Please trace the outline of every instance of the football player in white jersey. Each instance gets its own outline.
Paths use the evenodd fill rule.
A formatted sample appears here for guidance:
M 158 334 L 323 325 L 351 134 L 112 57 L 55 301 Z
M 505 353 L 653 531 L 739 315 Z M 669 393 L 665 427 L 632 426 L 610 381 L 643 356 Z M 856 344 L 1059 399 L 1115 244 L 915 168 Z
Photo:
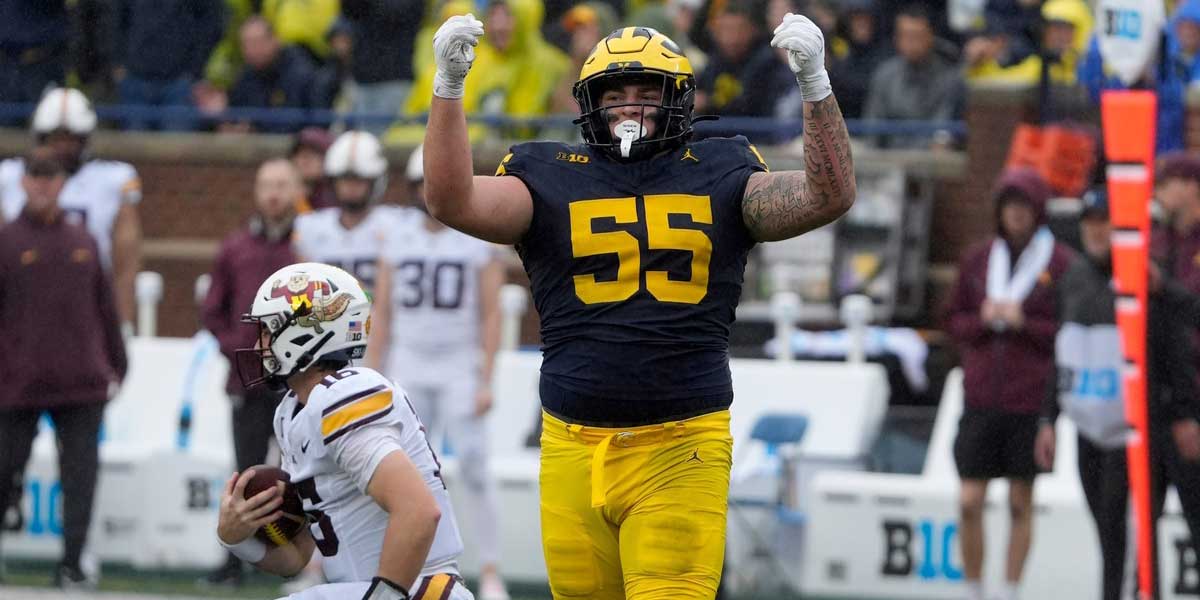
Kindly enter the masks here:
M 141 197 L 141 182 L 134 168 L 125 162 L 91 159 L 87 152 L 89 137 L 96 127 L 97 117 L 87 98 L 76 89 L 55 88 L 45 94 L 36 108 L 32 121 L 32 130 L 39 143 L 49 144 L 68 168 L 69 176 L 58 201 L 65 214 L 87 228 L 97 242 L 102 262 L 112 274 L 117 305 L 124 334 L 131 334 L 136 310 L 134 288 L 136 275 L 141 265 L 141 226 L 136 206 Z M 13 221 L 25 205 L 26 196 L 20 182 L 24 173 L 24 162 L 20 157 L 0 162 L 0 209 L 3 213 L 2 221 Z
M 488 472 L 486 414 L 492 405 L 491 380 L 493 360 L 500 338 L 499 291 L 506 277 L 496 246 L 446 227 L 424 212 L 422 154 L 419 146 L 409 159 L 406 173 L 417 212 L 386 242 L 377 271 L 374 324 L 381 333 L 369 347 L 367 363 L 404 382 L 419 416 L 428 426 L 435 447 L 441 449 L 445 440 L 458 458 L 467 487 L 466 501 L 480 556 L 481 570 L 479 593 L 481 600 L 507 600 L 508 594 L 497 571 L 499 514 L 494 481 Z
M 348 131 L 338 137 L 325 155 L 325 174 L 332 180 L 338 205 L 299 216 L 296 221 L 294 237 L 296 253 L 301 259 L 337 266 L 355 275 L 370 292 L 374 286 L 376 263 L 384 241 L 407 210 L 399 207 L 378 205 L 387 186 L 387 162 L 379 142 L 373 135 L 364 131 Z
M 254 536 L 255 530 L 281 517 L 281 485 L 245 499 L 244 491 L 253 469 L 231 476 L 221 498 L 217 535 L 222 544 L 243 559 L 268 572 L 288 576 L 301 572 L 316 549 L 321 551 L 326 578 L 337 585 L 323 585 L 291 595 L 298 600 L 328 598 L 467 600 L 474 598 L 460 581 L 457 563 L 462 544 L 436 456 L 426 440 L 424 430 L 403 389 L 374 370 L 350 365 L 363 356 L 369 337 L 371 302 L 356 279 L 341 269 L 318 263 L 301 263 L 282 268 L 262 283 L 246 320 L 260 327 L 257 347 L 238 351 L 236 364 L 245 385 L 285 385 L 288 390 L 275 415 L 274 428 L 281 449 L 282 463 L 302 499 L 310 524 L 287 544 L 269 547 Z

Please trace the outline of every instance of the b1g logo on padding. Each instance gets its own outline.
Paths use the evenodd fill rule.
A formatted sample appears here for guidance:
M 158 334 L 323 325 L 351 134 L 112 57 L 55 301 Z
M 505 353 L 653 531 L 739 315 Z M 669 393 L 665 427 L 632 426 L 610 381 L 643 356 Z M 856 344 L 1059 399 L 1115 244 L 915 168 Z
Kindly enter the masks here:
M 909 577 L 915 573 L 922 580 L 938 580 L 957 581 L 963 578 L 962 570 L 952 563 L 957 554 L 956 542 L 958 534 L 956 522 L 937 523 L 929 519 L 920 519 L 915 525 L 907 520 L 889 519 L 882 523 L 884 558 L 880 573 L 886 577 Z

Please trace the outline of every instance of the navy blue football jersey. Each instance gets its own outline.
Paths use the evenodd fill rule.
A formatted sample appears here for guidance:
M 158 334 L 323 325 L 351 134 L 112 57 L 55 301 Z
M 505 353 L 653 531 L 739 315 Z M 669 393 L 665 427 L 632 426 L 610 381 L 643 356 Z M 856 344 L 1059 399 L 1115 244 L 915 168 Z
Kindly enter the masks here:
M 768 169 L 755 149 L 741 136 L 701 140 L 643 161 L 620 163 L 584 146 L 539 141 L 513 146 L 496 173 L 520 178 L 530 190 L 534 206 L 532 223 L 517 247 L 530 281 L 535 305 L 540 317 L 544 353 L 541 390 L 543 406 L 559 416 L 580 423 L 626 425 L 659 422 L 727 408 L 733 399 L 728 359 L 728 337 L 740 296 L 747 255 L 754 243 L 744 225 L 741 207 L 746 184 L 751 173 Z

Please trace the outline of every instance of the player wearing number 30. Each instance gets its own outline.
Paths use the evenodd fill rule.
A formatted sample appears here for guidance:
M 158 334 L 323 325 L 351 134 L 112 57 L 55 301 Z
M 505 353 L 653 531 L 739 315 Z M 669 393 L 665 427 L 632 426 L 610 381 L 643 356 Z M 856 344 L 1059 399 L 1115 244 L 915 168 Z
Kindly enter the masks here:
M 269 548 L 252 535 L 260 527 L 278 518 L 282 498 L 275 487 L 244 500 L 250 470 L 229 479 L 220 507 L 218 537 L 231 551 L 265 571 L 291 577 L 308 563 L 315 547 L 324 556 L 323 571 L 329 583 L 294 594 L 296 600 L 331 598 L 465 600 L 474 598 L 459 580 L 457 561 L 463 547 L 436 457 L 424 436 L 423 427 L 400 387 L 371 369 L 349 366 L 364 355 L 370 331 L 370 301 L 356 279 L 339 268 L 315 263 L 301 263 L 278 270 L 261 285 L 246 321 L 259 326 L 257 347 L 238 351 L 236 364 L 246 386 L 266 383 L 289 388 L 275 414 L 274 427 L 282 455 L 282 465 L 300 495 L 311 525 L 285 545 Z
M 756 242 L 790 238 L 834 221 L 852 205 L 856 191 L 848 136 L 824 67 L 824 41 L 820 30 L 804 16 L 788 14 L 771 43 L 786 50 L 804 101 L 805 172 L 769 172 L 756 149 L 741 137 L 691 140 L 695 74 L 676 44 L 652 28 L 626 27 L 603 39 L 586 60 L 574 89 L 585 144 L 528 143 L 514 146 L 493 177 L 474 177 L 461 96 L 483 25 L 471 15 L 450 17 L 433 36 L 437 70 L 424 150 L 427 205 L 435 217 L 452 227 L 493 242 L 515 244 L 530 278 L 544 342 L 540 392 L 544 413 L 540 480 L 543 545 L 552 593 L 558 598 L 698 599 L 714 597 L 722 568 L 731 446 L 728 409 L 733 399 L 728 359 L 728 334 L 740 293 L 747 253 Z
M 294 243 L 296 254 L 304 260 L 334 265 L 352 273 L 369 291 L 373 291 L 377 259 L 386 239 L 410 211 L 396 206 L 380 205 L 387 183 L 388 164 L 378 140 L 370 133 L 363 131 L 348 131 L 339 136 L 326 154 L 324 168 L 326 177 L 331 178 L 338 205 L 299 216 L 295 224 Z

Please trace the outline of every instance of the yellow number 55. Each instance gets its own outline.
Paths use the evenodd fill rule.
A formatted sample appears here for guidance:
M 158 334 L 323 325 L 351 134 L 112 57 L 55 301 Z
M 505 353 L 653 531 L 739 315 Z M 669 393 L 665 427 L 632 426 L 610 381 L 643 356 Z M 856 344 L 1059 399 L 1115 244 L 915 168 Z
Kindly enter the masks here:
M 577 258 L 600 255 L 615 254 L 618 259 L 617 278 L 612 281 L 597 281 L 594 274 L 574 275 L 575 294 L 586 304 L 608 303 L 626 300 L 635 294 L 640 287 L 641 241 L 628 231 L 593 232 L 592 222 L 596 219 L 612 217 L 618 225 L 638 222 L 636 197 L 577 201 L 569 205 L 573 256 Z M 668 215 L 675 214 L 689 215 L 695 223 L 712 224 L 711 202 L 708 196 L 673 194 L 644 196 L 648 250 L 679 250 L 692 252 L 691 278 L 685 281 L 671 280 L 667 271 L 646 271 L 646 288 L 658 301 L 698 304 L 707 294 L 712 246 L 710 238 L 700 230 L 671 228 Z

